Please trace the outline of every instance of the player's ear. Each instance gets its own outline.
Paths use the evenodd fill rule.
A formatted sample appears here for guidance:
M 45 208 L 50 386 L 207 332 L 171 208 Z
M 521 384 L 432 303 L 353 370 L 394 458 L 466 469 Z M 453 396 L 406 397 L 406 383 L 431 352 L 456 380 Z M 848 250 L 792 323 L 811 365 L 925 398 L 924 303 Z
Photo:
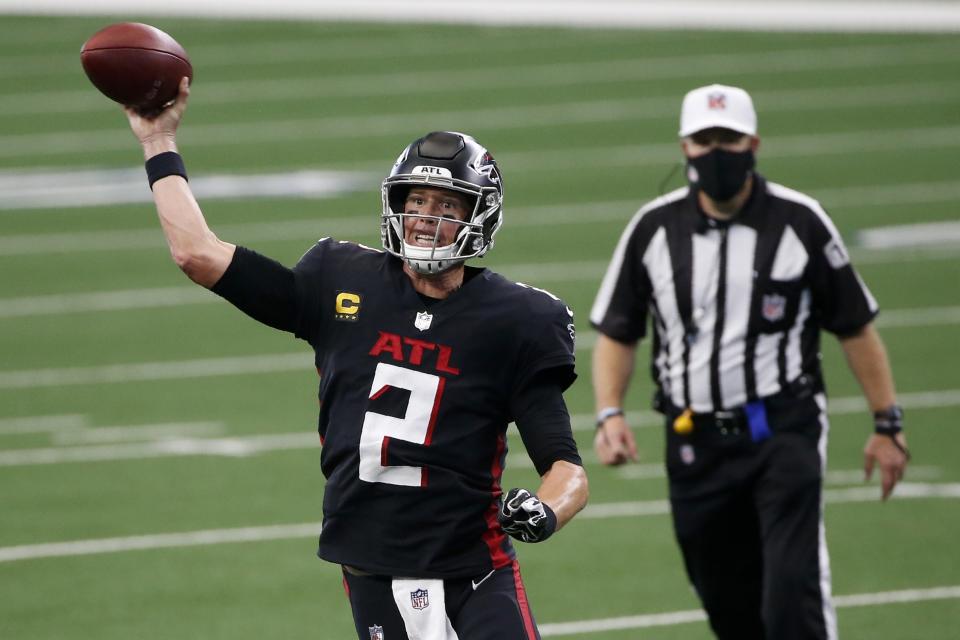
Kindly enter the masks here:
M 755 155 L 759 149 L 760 143 L 760 136 L 752 136 L 751 141 L 751 150 Z

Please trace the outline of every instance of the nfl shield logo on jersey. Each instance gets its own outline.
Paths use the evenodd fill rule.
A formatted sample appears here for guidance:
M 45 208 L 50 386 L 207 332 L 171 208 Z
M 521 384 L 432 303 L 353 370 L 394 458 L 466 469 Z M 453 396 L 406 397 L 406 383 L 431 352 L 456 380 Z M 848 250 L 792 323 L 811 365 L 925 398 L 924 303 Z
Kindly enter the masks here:
M 384 640 L 384 635 L 382 626 L 375 625 L 368 628 L 370 636 L 370 640 Z
M 763 296 L 761 313 L 764 319 L 771 322 L 775 322 L 780 320 L 785 316 L 786 302 L 786 298 L 778 294 L 768 294 Z
M 418 589 L 410 593 L 412 609 L 421 610 L 427 608 L 429 604 L 428 590 L 424 589 Z
M 424 331 L 430 328 L 433 318 L 432 314 L 425 312 L 418 312 L 415 321 L 415 327 L 421 331 Z

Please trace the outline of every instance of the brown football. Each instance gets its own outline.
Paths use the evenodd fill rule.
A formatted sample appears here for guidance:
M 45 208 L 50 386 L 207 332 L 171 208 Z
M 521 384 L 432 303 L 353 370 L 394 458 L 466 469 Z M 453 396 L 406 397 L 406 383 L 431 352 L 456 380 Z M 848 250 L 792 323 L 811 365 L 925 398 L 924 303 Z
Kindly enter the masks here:
M 85 42 L 81 50 L 81 63 L 89 79 L 105 95 L 115 101 L 143 112 L 157 111 L 166 103 L 176 97 L 181 77 L 193 77 L 192 67 L 184 48 L 165 32 L 149 25 L 138 23 L 118 23 L 103 28 Z

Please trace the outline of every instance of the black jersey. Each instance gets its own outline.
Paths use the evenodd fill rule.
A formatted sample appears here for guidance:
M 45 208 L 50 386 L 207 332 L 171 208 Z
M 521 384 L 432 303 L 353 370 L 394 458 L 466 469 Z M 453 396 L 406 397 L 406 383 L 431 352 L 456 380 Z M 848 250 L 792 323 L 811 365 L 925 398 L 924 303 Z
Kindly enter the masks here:
M 591 313 L 591 323 L 604 334 L 622 342 L 634 342 L 645 335 L 648 309 L 655 327 L 652 374 L 664 398 L 677 407 L 689 407 L 698 412 L 720 411 L 784 391 L 799 383 L 821 390 L 819 330 L 823 328 L 839 335 L 849 334 L 869 323 L 878 311 L 876 302 L 853 268 L 836 226 L 814 199 L 756 176 L 751 197 L 739 215 L 725 224 L 706 217 L 699 209 L 696 191 L 685 187 L 652 202 L 638 211 L 621 237 Z
M 296 335 L 313 345 L 321 378 L 319 430 L 323 443 L 321 465 L 327 480 L 323 505 L 324 519 L 318 554 L 324 559 L 378 574 L 441 578 L 475 575 L 510 564 L 514 549 L 497 524 L 496 515 L 506 451 L 506 435 L 512 396 L 537 374 L 553 368 L 565 379 L 564 388 L 574 379 L 574 332 L 572 314 L 560 300 L 541 290 L 511 282 L 487 269 L 478 271 L 446 299 L 427 303 L 414 289 L 399 260 L 383 252 L 352 243 L 323 239 L 307 252 L 293 270 L 296 287 Z

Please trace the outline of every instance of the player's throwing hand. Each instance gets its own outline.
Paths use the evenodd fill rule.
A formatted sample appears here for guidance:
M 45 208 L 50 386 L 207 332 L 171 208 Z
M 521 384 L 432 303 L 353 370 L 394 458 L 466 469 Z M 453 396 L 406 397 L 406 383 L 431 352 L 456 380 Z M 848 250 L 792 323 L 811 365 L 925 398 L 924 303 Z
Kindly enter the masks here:
M 541 501 L 536 495 L 525 489 L 515 488 L 510 490 L 502 500 L 498 516 L 498 520 L 503 530 L 515 539 L 530 543 L 540 542 L 546 539 L 556 531 L 557 519 L 552 509 Z

